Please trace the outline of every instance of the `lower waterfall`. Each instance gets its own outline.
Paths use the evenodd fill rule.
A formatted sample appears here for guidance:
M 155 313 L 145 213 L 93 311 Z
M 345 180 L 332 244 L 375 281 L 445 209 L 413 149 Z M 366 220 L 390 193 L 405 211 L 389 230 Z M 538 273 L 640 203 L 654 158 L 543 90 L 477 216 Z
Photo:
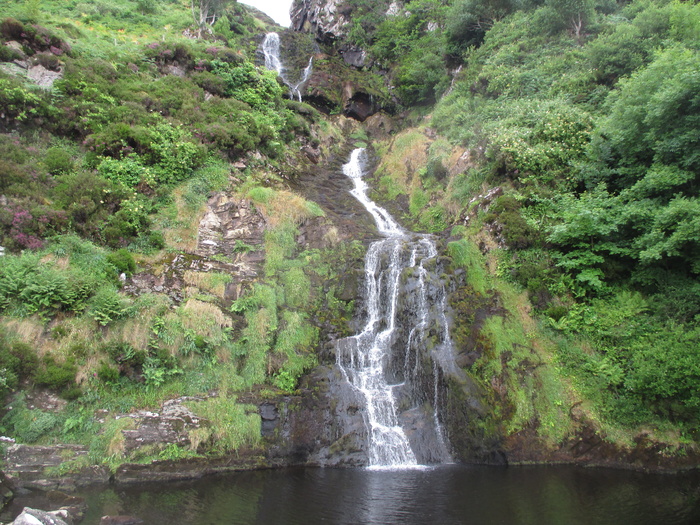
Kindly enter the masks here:
M 364 421 L 367 428 L 369 468 L 415 468 L 424 463 L 443 463 L 451 461 L 439 415 L 439 391 L 442 372 L 451 360 L 451 342 L 445 313 L 446 303 L 444 287 L 439 284 L 435 271 L 438 252 L 431 236 L 412 233 L 402 229 L 388 212 L 368 198 L 366 184 L 362 178 L 366 171 L 367 156 L 363 147 L 353 151 L 342 172 L 354 182 L 352 193 L 373 217 L 380 233 L 385 238 L 371 243 L 365 258 L 364 292 L 365 296 L 365 324 L 360 332 L 338 344 L 336 349 L 337 363 L 347 380 L 365 401 Z M 405 417 L 422 420 L 422 426 L 431 425 L 427 432 L 432 434 L 428 447 L 413 444 L 400 422 Z M 427 354 L 431 362 L 428 375 L 423 362 Z M 431 406 L 432 415 L 425 413 L 425 406 Z M 428 332 L 437 335 L 429 342 Z M 423 443 L 425 439 L 413 440 Z

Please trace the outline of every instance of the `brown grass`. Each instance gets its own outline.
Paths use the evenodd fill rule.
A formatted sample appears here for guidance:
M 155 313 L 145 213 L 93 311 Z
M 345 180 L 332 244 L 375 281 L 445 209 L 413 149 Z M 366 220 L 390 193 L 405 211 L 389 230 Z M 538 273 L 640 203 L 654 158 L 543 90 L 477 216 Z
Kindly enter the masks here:
M 228 280 L 226 275 L 218 272 L 200 272 L 188 270 L 184 272 L 183 277 L 186 284 L 209 293 L 223 300 Z M 189 287 L 187 290 L 188 295 L 192 292 Z M 196 294 L 196 290 L 193 294 L 192 295 Z
M 215 305 L 195 299 L 189 299 L 182 308 L 181 322 L 184 327 L 195 330 L 200 334 L 211 336 L 217 334 L 222 327 L 231 327 L 233 323 L 232 319 L 222 312 L 220 308 Z
M 173 193 L 174 205 L 176 212 L 176 219 L 173 226 L 163 229 L 162 232 L 166 240 L 167 245 L 185 252 L 194 252 L 197 246 L 198 237 L 199 223 L 206 209 L 206 204 L 202 204 L 200 208 L 194 210 L 184 202 L 183 196 L 184 188 L 178 188 Z
M 428 156 L 428 151 L 431 141 L 420 129 L 412 128 L 400 133 L 393 138 L 386 155 L 384 155 L 377 169 L 377 173 L 381 175 L 388 175 L 394 183 L 403 189 L 405 193 L 410 193 L 410 188 L 419 183 L 419 178 L 414 176 L 418 170 L 427 164 Z
M 256 207 L 262 214 L 267 224 L 273 228 L 287 222 L 291 222 L 295 224 L 299 224 L 305 220 L 312 217 L 306 200 L 302 197 L 288 190 L 276 190 L 268 202 L 255 202 Z

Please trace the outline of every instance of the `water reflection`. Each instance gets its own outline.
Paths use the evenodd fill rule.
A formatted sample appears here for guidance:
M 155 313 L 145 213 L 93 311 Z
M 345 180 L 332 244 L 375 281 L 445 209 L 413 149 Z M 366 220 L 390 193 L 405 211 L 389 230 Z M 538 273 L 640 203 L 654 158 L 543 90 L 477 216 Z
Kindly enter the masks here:
M 700 478 L 699 474 L 667 475 L 647 475 L 633 472 L 565 467 L 470 468 L 450 466 L 427 470 L 377 471 L 354 469 L 292 469 L 248 472 L 195 482 L 94 488 L 86 493 L 90 507 L 84 524 L 97 524 L 104 514 L 127 514 L 141 517 L 146 523 L 156 525 L 281 524 L 390 524 L 547 525 L 607 524 L 617 525 L 700 524 Z

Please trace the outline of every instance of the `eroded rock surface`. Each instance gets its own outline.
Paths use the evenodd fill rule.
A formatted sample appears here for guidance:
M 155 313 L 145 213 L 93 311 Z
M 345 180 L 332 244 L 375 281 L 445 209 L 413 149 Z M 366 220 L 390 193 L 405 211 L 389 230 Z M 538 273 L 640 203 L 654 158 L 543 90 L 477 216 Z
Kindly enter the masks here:
M 294 0 L 290 11 L 291 27 L 296 31 L 312 32 L 320 42 L 330 44 L 346 35 L 352 7 L 342 0 Z
M 166 401 L 159 412 L 141 411 L 125 416 L 132 418 L 135 422 L 137 428 L 129 430 L 122 430 L 125 439 L 124 443 L 125 451 L 129 452 L 147 445 L 154 445 L 162 447 L 172 444 L 180 446 L 190 446 L 189 432 L 201 426 L 200 420 L 183 402 L 201 400 L 197 398 L 183 397 Z
M 209 199 L 206 213 L 200 222 L 197 248 L 195 253 L 204 256 L 224 255 L 232 258 L 234 264 L 238 265 L 238 272 L 251 276 L 257 275 L 262 256 L 259 252 L 263 250 L 264 234 L 266 222 L 263 216 L 258 212 L 250 201 L 232 197 L 224 193 L 217 193 Z
M 6 453 L 4 472 L 14 484 L 21 487 L 45 490 L 71 490 L 78 486 L 107 482 L 110 476 L 108 469 L 103 467 L 93 466 L 76 469 L 75 477 L 63 478 L 59 467 L 69 462 L 78 460 L 88 454 L 88 450 L 86 446 L 74 445 L 35 446 L 19 444 L 9 446 Z

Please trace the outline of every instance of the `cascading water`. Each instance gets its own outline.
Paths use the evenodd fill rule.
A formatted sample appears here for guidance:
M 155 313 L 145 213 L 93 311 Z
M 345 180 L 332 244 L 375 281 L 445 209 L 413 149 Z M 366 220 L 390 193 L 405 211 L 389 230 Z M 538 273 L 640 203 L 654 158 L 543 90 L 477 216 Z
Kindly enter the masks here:
M 399 405 L 406 405 L 410 400 L 416 411 L 426 404 L 433 404 L 431 451 L 420 451 L 420 456 L 434 463 L 449 462 L 449 458 L 438 414 L 441 360 L 451 349 L 446 315 L 431 314 L 431 304 L 438 300 L 444 309 L 444 289 L 439 300 L 429 289 L 428 283 L 433 277 L 429 269 L 436 262 L 437 250 L 430 236 L 414 234 L 403 230 L 385 209 L 381 208 L 367 196 L 367 186 L 363 179 L 366 161 L 365 149 L 353 150 L 349 162 L 343 166 L 343 173 L 353 181 L 355 187 L 351 192 L 374 218 L 378 229 L 384 238 L 370 245 L 365 260 L 366 321 L 360 333 L 343 341 L 336 351 L 338 365 L 351 385 L 361 393 L 366 403 L 365 421 L 369 438 L 369 468 L 415 468 L 420 464 L 400 421 Z M 433 387 L 426 393 L 422 387 L 421 357 L 427 350 L 427 334 L 430 329 L 440 334 L 439 343 L 429 352 L 433 363 L 430 381 Z M 413 276 L 412 287 L 405 286 L 409 275 Z M 410 312 L 402 311 L 403 305 L 411 303 Z M 407 293 L 416 297 L 405 299 Z
M 300 103 L 302 99 L 301 92 L 301 88 L 305 82 L 309 79 L 313 71 L 313 57 L 310 57 L 307 67 L 303 70 L 300 78 L 298 82 L 294 82 L 287 77 L 286 70 L 282 63 L 280 56 L 280 38 L 278 33 L 273 32 L 266 34 L 262 44 L 262 48 L 265 59 L 265 68 L 276 71 L 278 75 L 289 88 L 289 94 L 291 99 L 296 98 Z

